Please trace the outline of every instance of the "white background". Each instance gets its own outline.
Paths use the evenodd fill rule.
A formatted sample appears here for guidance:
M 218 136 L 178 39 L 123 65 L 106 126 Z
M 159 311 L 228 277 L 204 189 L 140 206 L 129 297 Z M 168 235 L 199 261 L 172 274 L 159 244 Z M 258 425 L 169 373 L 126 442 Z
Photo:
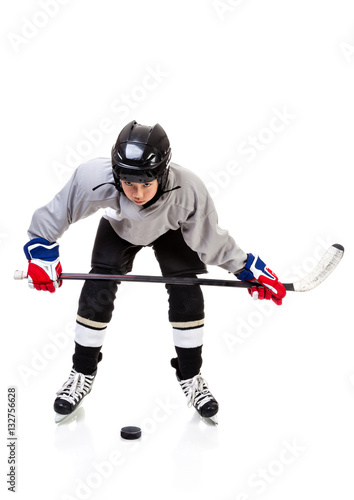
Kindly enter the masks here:
M 17 499 L 81 499 L 196 498 L 228 500 L 334 498 L 353 499 L 354 345 L 352 322 L 352 193 L 354 89 L 354 7 L 352 1 L 226 0 L 162 1 L 22 0 L 1 6 L 1 113 L 2 141 L 0 250 L 2 339 L 0 423 L 1 494 L 7 493 L 7 386 L 18 386 Z M 167 316 L 167 297 L 163 285 L 125 284 L 119 294 L 94 389 L 75 420 L 59 427 L 54 424 L 52 405 L 56 392 L 69 375 L 73 345 L 73 327 L 81 284 L 67 281 L 55 295 L 28 290 L 26 283 L 12 280 L 13 270 L 27 268 L 22 248 L 27 241 L 27 230 L 33 211 L 53 198 L 78 164 L 96 156 L 107 156 L 121 128 L 133 119 L 146 124 L 161 123 L 171 139 L 174 161 L 195 171 L 207 183 L 218 209 L 220 225 L 226 227 L 244 250 L 258 253 L 284 282 L 308 273 L 330 244 L 339 242 L 347 249 L 341 265 L 319 288 L 304 294 L 289 293 L 281 307 L 254 303 L 244 290 L 205 289 L 206 325 L 203 374 L 220 404 L 219 427 L 206 425 L 187 404 L 168 363 L 174 352 Z M 60 241 L 63 270 L 88 272 L 94 235 L 101 213 L 73 225 Z M 152 252 L 143 250 L 136 260 L 135 273 L 158 274 Z M 121 441 L 119 431 L 124 424 L 143 427 L 143 439 L 138 443 Z M 255 137 L 259 148 L 245 154 L 245 145 Z M 212 268 L 209 277 L 229 277 L 223 270 Z M 287 116 L 283 124 L 274 118 L 280 113 Z

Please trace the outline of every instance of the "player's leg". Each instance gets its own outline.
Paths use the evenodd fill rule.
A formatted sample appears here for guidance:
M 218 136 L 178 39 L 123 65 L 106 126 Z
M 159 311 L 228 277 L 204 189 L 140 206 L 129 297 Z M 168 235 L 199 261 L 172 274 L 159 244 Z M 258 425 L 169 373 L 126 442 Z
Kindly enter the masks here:
M 72 413 L 90 391 L 97 372 L 97 366 L 102 358 L 101 350 L 108 326 L 111 321 L 118 283 L 114 281 L 87 280 L 83 285 L 79 301 L 75 332 L 75 347 L 72 360 L 73 364 L 68 380 L 58 392 L 54 405 L 56 413 L 64 416 Z M 92 254 L 92 268 L 90 273 L 99 274 L 125 274 L 131 271 L 135 255 L 142 247 L 135 246 L 124 240 L 116 234 L 107 220 L 103 218 L 100 222 L 97 232 Z
M 210 417 L 216 414 L 218 410 L 218 404 L 208 390 L 206 383 L 200 374 L 202 363 L 202 353 L 204 334 L 204 299 L 202 291 L 199 285 L 166 285 L 169 297 L 169 320 L 172 327 L 173 339 L 177 357 L 171 360 L 171 364 L 176 370 L 178 380 L 190 403 L 194 406 L 203 417 Z M 163 275 L 170 276 L 196 277 L 197 274 L 202 274 L 206 272 L 206 267 L 197 254 L 186 245 L 180 230 L 176 231 L 170 231 L 154 242 L 153 247 Z

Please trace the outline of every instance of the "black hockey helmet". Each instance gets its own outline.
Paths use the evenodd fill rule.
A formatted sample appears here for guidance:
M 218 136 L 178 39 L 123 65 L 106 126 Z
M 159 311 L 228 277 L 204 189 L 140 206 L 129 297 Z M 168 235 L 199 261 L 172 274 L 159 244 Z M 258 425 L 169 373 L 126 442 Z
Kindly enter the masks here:
M 112 149 L 112 162 L 113 174 L 116 186 L 119 191 L 123 191 L 120 182 L 122 180 L 141 183 L 150 182 L 156 179 L 159 181 L 159 187 L 162 191 L 166 185 L 171 155 L 170 143 L 165 131 L 158 123 L 153 126 L 141 125 L 134 120 L 125 126 L 120 133 L 116 142 Z

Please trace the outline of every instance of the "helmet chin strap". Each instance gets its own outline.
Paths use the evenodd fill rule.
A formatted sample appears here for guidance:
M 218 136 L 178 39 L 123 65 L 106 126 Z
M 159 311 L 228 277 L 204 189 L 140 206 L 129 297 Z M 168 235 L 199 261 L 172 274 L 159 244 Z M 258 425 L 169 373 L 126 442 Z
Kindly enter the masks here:
M 168 190 L 164 191 L 161 192 L 161 197 L 164 193 L 165 194 L 178 189 L 181 189 L 181 186 L 177 186 L 173 188 Z
M 160 191 L 160 187 L 154 197 L 148 202 L 147 203 L 143 205 L 143 209 L 147 208 L 154 204 L 156 202 L 165 194 L 170 192 L 181 188 L 181 186 L 177 186 L 173 188 L 165 191 Z
M 158 191 L 152 199 L 144 205 L 143 204 L 143 208 L 146 208 L 156 202 L 159 198 L 165 194 L 181 188 L 181 186 L 177 186 L 172 188 L 172 189 L 162 191 L 159 184 L 159 186 Z M 105 185 L 112 185 L 116 187 L 118 189 L 116 183 L 112 182 L 107 182 L 100 184 L 91 189 L 94 191 L 99 188 Z M 124 195 L 124 192 L 122 188 L 121 188 L 122 191 Z
M 106 182 L 104 183 L 103 183 L 99 185 L 95 186 L 97 187 L 92 188 L 92 191 L 94 191 L 99 188 L 105 185 L 108 185 L 109 184 L 114 186 L 117 187 L 116 184 L 117 183 L 111 182 Z
M 181 188 L 181 186 L 177 186 L 167 190 L 162 189 L 166 186 L 169 172 L 169 165 L 164 172 L 157 177 L 157 179 L 159 184 L 157 192 L 153 198 L 142 207 L 147 208 L 156 202 L 159 198 L 165 194 L 175 190 Z M 99 188 L 105 185 L 111 185 L 115 186 L 118 191 L 124 193 L 124 191 L 121 185 L 121 179 L 114 175 L 115 182 L 106 182 L 101 184 L 91 189 L 94 191 Z

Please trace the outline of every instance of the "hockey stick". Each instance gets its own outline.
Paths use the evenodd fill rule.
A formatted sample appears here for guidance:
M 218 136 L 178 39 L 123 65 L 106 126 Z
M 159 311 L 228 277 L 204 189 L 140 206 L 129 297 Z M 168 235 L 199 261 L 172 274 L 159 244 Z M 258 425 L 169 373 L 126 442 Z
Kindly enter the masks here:
M 187 285 L 204 285 L 243 288 L 249 288 L 258 284 L 253 282 L 246 282 L 231 280 L 196 278 L 172 277 L 123 275 L 90 274 L 76 273 L 63 273 L 59 276 L 61 280 L 106 280 L 124 282 L 122 281 L 133 282 L 142 282 Z M 342 245 L 338 244 L 333 244 L 326 252 L 322 258 L 311 272 L 303 278 L 298 281 L 291 283 L 283 283 L 286 290 L 291 291 L 301 292 L 310 290 L 316 287 L 326 279 L 329 275 L 338 265 L 344 253 L 344 249 Z M 14 279 L 19 280 L 28 278 L 24 271 L 15 271 Z

